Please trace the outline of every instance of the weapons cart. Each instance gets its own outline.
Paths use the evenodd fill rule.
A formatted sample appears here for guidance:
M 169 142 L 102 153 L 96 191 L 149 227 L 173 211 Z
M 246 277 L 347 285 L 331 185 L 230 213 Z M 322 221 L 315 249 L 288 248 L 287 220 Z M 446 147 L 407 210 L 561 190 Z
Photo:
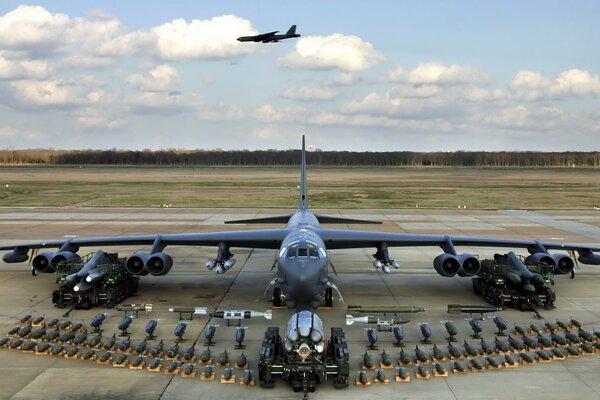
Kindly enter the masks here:
M 76 309 L 88 309 L 94 306 L 99 305 L 109 308 L 113 308 L 116 304 L 137 291 L 139 281 L 139 277 L 131 275 L 125 270 L 125 258 L 118 258 L 118 254 L 115 253 L 109 254 L 112 263 L 98 265 L 98 268 L 106 273 L 105 278 L 98 282 L 92 283 L 90 289 L 83 291 L 75 291 L 75 285 L 67 283 L 66 277 L 71 274 L 78 272 L 91 257 L 94 253 L 90 253 L 82 258 L 81 262 L 75 263 L 62 262 L 57 265 L 56 272 L 56 282 L 59 286 L 52 294 L 52 298 L 53 302 L 56 307 L 72 307 Z
M 555 308 L 554 303 L 556 299 L 556 294 L 551 288 L 554 284 L 554 276 L 553 267 L 544 263 L 530 263 L 525 266 L 532 272 L 542 276 L 544 284 L 535 288 L 535 293 L 525 293 L 516 285 L 511 285 L 510 276 L 510 266 L 505 265 L 498 263 L 494 260 L 487 259 L 481 261 L 481 268 L 477 276 L 473 278 L 473 289 L 475 293 L 481 296 L 496 306 L 503 307 L 509 306 L 521 310 L 534 310 L 541 306 L 547 309 Z

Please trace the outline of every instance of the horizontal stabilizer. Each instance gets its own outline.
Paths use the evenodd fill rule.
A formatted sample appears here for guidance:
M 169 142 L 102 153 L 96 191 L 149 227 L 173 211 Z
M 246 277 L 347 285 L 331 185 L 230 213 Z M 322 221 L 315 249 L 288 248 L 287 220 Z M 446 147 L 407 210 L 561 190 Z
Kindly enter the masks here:
M 330 216 L 318 215 L 317 213 L 316 217 L 320 223 L 337 224 L 382 224 L 382 221 L 377 221 L 363 220 L 347 218 Z
M 226 221 L 223 223 L 228 224 L 259 224 L 264 223 L 262 224 L 275 223 L 287 223 L 292 216 L 292 214 L 287 214 L 289 215 L 284 215 L 267 217 L 257 218 L 245 219 Z

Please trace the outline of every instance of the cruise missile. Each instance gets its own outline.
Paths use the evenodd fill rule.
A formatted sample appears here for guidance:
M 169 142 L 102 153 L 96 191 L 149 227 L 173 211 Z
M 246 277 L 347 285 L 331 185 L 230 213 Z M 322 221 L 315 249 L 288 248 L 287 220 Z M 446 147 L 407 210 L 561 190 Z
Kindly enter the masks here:
M 346 315 L 346 325 L 351 325 L 355 323 L 375 324 L 379 327 L 383 327 L 388 326 L 403 324 L 410 322 L 411 321 L 406 319 L 400 318 L 392 318 L 390 319 L 371 316 L 355 317 L 351 315 Z M 392 330 L 391 329 L 379 329 L 382 330 Z
M 169 312 L 175 313 L 179 313 L 180 315 L 180 319 L 184 319 L 183 315 L 188 313 L 189 317 L 188 320 L 192 320 L 194 315 L 206 315 L 208 310 L 204 307 L 182 307 L 178 306 L 176 307 L 171 307 L 169 308 Z
M 149 312 L 153 310 L 153 304 L 119 304 L 115 307 L 117 311 L 130 312 L 138 312 L 142 311 L 143 312 Z
M 263 317 L 268 320 L 272 319 L 272 310 L 266 310 L 265 312 L 261 312 L 250 310 L 223 310 L 219 311 L 217 310 L 210 313 L 210 317 L 228 320 L 237 320 L 255 318 L 259 317 Z
M 479 314 L 486 313 L 490 313 L 497 312 L 502 310 L 502 308 L 485 304 L 481 305 L 476 304 L 474 305 L 449 304 L 448 303 L 447 310 L 448 314 L 461 314 L 466 313 L 464 314 L 481 313 Z
M 412 313 L 423 312 L 427 310 L 421 307 L 413 306 L 369 306 L 353 305 L 349 305 L 347 308 L 348 312 L 359 313 L 357 314 L 374 313 L 394 314 L 401 313 Z

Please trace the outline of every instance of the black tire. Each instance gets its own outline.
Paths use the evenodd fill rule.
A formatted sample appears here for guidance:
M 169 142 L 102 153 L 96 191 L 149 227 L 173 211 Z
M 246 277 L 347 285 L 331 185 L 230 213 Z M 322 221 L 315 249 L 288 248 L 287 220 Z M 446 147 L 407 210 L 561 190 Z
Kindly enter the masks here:
M 325 306 L 328 307 L 333 307 L 333 292 L 332 288 L 326 288 L 325 291 Z
M 273 291 L 273 306 L 276 307 L 281 307 L 281 289 L 277 287 L 275 287 Z

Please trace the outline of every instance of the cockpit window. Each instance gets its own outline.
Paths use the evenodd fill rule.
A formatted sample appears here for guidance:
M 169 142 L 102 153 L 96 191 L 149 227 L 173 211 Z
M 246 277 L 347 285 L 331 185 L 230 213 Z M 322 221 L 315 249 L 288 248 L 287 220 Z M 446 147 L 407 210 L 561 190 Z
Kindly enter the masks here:
M 287 259 L 296 259 L 301 260 L 314 259 L 312 260 L 320 259 L 321 257 L 318 246 L 313 243 L 309 242 L 302 243 L 298 242 L 289 245 L 287 249 L 285 254 Z

